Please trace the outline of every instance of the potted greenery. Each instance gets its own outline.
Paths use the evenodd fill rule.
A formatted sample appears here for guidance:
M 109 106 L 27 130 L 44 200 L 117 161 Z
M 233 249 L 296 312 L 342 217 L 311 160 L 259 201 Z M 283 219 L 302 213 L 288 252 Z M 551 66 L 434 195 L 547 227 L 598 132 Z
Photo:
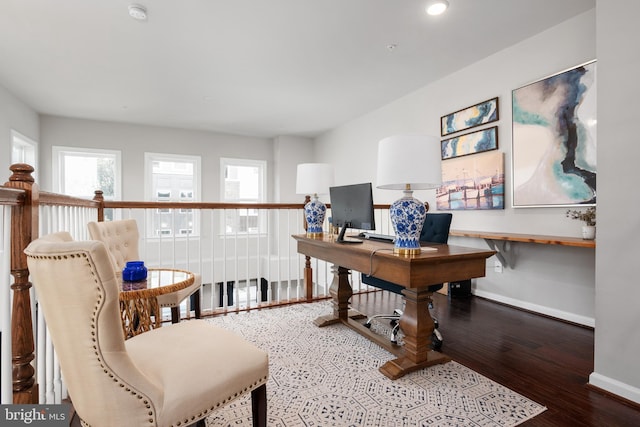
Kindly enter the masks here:
M 566 216 L 572 219 L 577 219 L 582 221 L 586 224 L 582 228 L 583 239 L 590 240 L 595 239 L 596 213 L 596 206 L 588 207 L 585 211 L 571 210 L 567 210 Z

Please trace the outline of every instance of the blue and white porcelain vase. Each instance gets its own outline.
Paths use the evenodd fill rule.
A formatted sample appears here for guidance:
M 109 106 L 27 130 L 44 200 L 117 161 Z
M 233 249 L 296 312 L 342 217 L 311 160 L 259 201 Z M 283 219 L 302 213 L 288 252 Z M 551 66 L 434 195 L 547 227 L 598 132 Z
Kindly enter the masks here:
M 307 224 L 307 229 L 306 233 L 308 237 L 319 237 L 323 235 L 323 227 L 326 211 L 326 205 L 322 202 L 318 200 L 317 194 L 314 194 L 311 200 L 304 206 L 305 217 Z
M 394 202 L 390 207 L 390 216 L 395 232 L 394 253 L 402 255 L 412 255 L 421 253 L 420 244 L 420 237 L 426 214 L 426 209 L 424 203 L 412 196 L 413 190 L 404 190 L 404 197 Z

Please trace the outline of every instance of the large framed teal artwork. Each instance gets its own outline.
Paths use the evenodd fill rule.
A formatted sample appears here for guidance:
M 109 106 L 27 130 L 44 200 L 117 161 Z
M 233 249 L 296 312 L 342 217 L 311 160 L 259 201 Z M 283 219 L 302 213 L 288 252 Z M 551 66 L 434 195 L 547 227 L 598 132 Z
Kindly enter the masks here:
M 554 207 L 596 205 L 596 61 L 591 61 L 519 88 L 512 91 L 512 153 L 513 207 Z
M 462 109 L 452 113 L 442 116 L 440 120 L 441 134 L 442 137 L 473 128 L 497 121 L 499 118 L 499 105 L 498 98 L 496 97 Z

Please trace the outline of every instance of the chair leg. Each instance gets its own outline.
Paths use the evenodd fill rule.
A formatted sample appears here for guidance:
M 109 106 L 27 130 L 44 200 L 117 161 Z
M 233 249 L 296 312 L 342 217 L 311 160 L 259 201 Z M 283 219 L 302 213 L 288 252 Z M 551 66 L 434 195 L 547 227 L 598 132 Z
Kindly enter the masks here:
M 251 391 L 253 427 L 267 427 L 267 403 L 266 384 L 264 384 L 259 387 Z
M 180 307 L 179 305 L 177 306 L 171 307 L 171 319 L 172 323 L 179 323 L 180 319 Z
M 200 293 L 200 289 L 199 289 L 191 295 L 191 304 L 194 308 L 196 320 L 201 318 L 201 306 Z

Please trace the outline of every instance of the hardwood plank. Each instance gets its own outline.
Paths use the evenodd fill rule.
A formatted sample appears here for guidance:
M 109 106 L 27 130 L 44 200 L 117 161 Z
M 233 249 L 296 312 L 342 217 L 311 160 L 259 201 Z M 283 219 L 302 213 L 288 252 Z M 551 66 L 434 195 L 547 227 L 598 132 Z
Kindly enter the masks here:
M 594 389 L 588 385 L 588 378 L 593 370 L 594 347 L 594 331 L 590 329 L 521 310 L 477 297 L 461 298 L 452 298 L 436 293 L 433 297 L 435 307 L 431 312 L 433 317 L 437 318 L 444 338 L 443 351 L 454 360 L 495 381 L 547 407 L 547 411 L 527 422 L 522 426 L 547 427 L 576 426 L 611 427 L 640 425 L 640 406 Z M 388 313 L 402 306 L 401 298 L 397 295 L 384 291 L 352 296 L 352 308 L 367 314 Z
M 593 370 L 593 330 L 534 314 L 477 297 L 463 298 L 452 298 L 436 293 L 433 297 L 435 307 L 431 312 L 439 321 L 440 329 L 444 336 L 443 350 L 456 361 L 497 382 L 547 407 L 546 411 L 521 426 L 529 427 L 628 427 L 640 425 L 640 406 L 595 390 L 588 386 L 588 376 Z M 401 296 L 384 291 L 380 291 L 352 296 L 352 308 L 367 314 L 389 313 L 402 305 Z M 79 427 L 78 418 L 74 417 L 72 427 Z

